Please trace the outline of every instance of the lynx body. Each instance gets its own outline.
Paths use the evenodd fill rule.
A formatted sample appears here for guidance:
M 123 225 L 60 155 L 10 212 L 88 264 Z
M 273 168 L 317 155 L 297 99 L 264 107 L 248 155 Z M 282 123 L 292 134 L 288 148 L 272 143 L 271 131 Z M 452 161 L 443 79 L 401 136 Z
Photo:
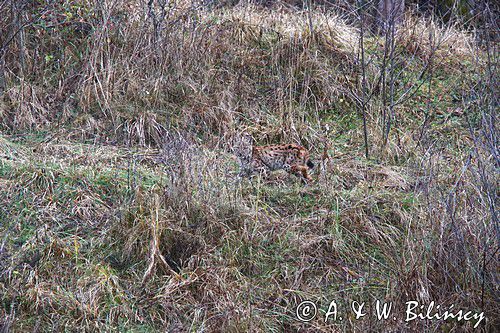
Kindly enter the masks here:
M 307 171 L 315 166 L 310 160 L 308 150 L 299 145 L 293 144 L 287 144 L 260 146 L 253 146 L 250 136 L 244 136 L 242 143 L 237 149 L 236 154 L 240 161 L 241 174 L 248 176 L 256 172 L 265 173 L 276 170 L 284 170 L 299 177 L 305 181 L 313 180 Z

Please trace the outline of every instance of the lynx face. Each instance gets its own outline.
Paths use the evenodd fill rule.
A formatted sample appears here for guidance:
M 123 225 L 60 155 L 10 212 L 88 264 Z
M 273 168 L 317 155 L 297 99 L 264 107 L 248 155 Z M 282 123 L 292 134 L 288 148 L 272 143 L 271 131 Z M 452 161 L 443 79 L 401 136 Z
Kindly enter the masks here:
M 248 176 L 256 172 L 264 172 L 278 170 L 282 169 L 299 177 L 304 181 L 313 180 L 308 173 L 308 169 L 314 168 L 314 164 L 310 161 L 308 150 L 301 146 L 294 144 L 288 144 L 261 146 L 252 146 L 252 138 L 248 135 L 244 135 L 241 139 L 241 141 L 236 150 L 236 156 L 239 157 L 241 173 Z

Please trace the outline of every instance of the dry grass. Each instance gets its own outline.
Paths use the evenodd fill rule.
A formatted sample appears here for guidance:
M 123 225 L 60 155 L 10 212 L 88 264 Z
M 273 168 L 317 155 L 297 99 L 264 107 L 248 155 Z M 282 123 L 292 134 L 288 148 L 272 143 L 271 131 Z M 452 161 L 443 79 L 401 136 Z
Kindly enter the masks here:
M 183 2 L 159 19 L 161 12 L 156 6 L 156 24 L 140 1 L 110 2 L 81 1 L 76 8 L 54 7 L 56 14 L 68 10 L 92 27 L 90 34 L 61 26 L 51 30 L 27 27 L 27 67 L 33 69 L 21 80 L 14 55 L 7 57 L 8 88 L 0 104 L 0 250 L 0 331 L 21 331 L 316 332 L 347 331 L 470 331 L 474 322 L 428 321 L 398 321 L 355 320 L 351 313 L 338 323 L 324 321 L 323 313 L 309 324 L 295 320 L 295 307 L 304 299 L 317 301 L 322 312 L 334 298 L 345 309 L 351 301 L 391 300 L 400 311 L 408 299 L 485 312 L 484 332 L 498 327 L 498 261 L 494 211 L 498 180 L 494 160 L 480 139 L 484 129 L 478 109 L 460 113 L 444 111 L 462 108 L 472 85 L 479 85 L 484 77 L 484 54 L 470 51 L 471 37 L 457 28 L 442 28 L 435 23 L 408 16 L 396 37 L 404 52 L 398 50 L 394 65 L 400 76 L 395 85 L 399 92 L 415 85 L 415 92 L 395 108 L 398 122 L 384 146 L 380 126 L 381 93 L 375 89 L 380 74 L 381 38 L 368 34 L 366 41 L 368 83 L 374 93 L 367 105 L 371 159 L 363 158 L 363 136 L 357 98 L 361 92 L 358 30 L 330 12 L 312 11 L 310 27 L 307 12 L 243 6 L 210 10 L 193 10 Z M 231 153 L 233 138 L 245 129 L 261 143 L 296 142 L 309 148 L 318 167 L 313 170 L 315 181 L 306 186 L 292 176 L 277 172 L 269 178 L 239 179 L 237 161 Z M 423 84 L 419 74 L 433 51 L 438 58 L 432 83 Z M 481 108 L 486 98 L 467 102 Z M 449 67 L 462 60 L 465 70 Z M 430 34 L 436 37 L 433 43 L 425 43 Z M 437 97 L 429 101 L 428 89 Z M 465 115 L 474 123 L 470 130 Z M 18 44 L 9 49 L 18 53 Z
M 437 64 L 446 61 L 448 66 L 451 64 L 456 65 L 461 63 L 465 59 L 472 59 L 474 56 L 474 42 L 473 35 L 462 30 L 455 26 L 451 25 L 441 27 L 436 21 L 429 19 L 425 20 L 412 16 L 407 16 L 400 27 L 397 32 L 397 43 L 401 45 L 406 51 L 408 55 L 415 56 L 424 59 L 428 59 L 433 55 L 436 59 Z

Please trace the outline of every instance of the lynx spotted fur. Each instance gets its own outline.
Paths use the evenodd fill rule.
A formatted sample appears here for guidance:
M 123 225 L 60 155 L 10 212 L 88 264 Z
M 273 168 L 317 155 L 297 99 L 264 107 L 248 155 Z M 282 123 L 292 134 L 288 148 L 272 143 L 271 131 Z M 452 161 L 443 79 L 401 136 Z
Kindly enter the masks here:
M 236 156 L 239 158 L 241 174 L 248 176 L 256 172 L 263 173 L 276 170 L 284 170 L 299 177 L 305 181 L 313 180 L 307 171 L 313 168 L 314 164 L 309 158 L 309 151 L 300 145 L 292 144 L 285 144 L 261 146 L 253 146 L 252 139 L 249 135 L 244 135 L 236 148 Z

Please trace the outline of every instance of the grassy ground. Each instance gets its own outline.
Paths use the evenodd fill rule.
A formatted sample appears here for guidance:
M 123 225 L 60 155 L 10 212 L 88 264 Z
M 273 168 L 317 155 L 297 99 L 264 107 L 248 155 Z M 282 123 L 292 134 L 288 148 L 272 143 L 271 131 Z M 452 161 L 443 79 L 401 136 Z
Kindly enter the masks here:
M 28 32 L 28 70 L 22 80 L 15 68 L 8 72 L 9 86 L 1 102 L 0 173 L 0 325 L 5 331 L 234 332 L 437 331 L 470 331 L 475 321 L 404 321 L 405 302 L 412 300 L 486 313 L 479 329 L 492 332 L 498 325 L 498 260 L 494 213 L 497 178 L 494 160 L 480 142 L 486 99 L 472 94 L 487 78 L 486 50 L 475 48 L 472 36 L 456 28 L 446 28 L 409 15 L 399 33 L 393 69 L 397 74 L 393 87 L 394 98 L 403 100 L 395 108 L 392 128 L 386 141 L 383 136 L 384 97 L 378 85 L 385 41 L 371 34 L 366 37 L 367 87 L 362 88 L 357 27 L 329 13 L 313 12 L 311 32 L 306 13 L 242 7 L 204 12 L 172 11 L 169 23 L 159 22 L 155 29 L 164 29 L 158 37 L 140 7 L 116 5 L 102 8 L 87 0 L 72 7 L 52 9 L 43 19 L 54 20 L 56 11 L 87 20 L 95 32 L 81 36 L 69 27 L 49 30 L 35 25 Z M 243 129 L 253 135 L 258 143 L 297 142 L 309 148 L 317 165 L 313 172 L 314 181 L 307 185 L 280 171 L 266 178 L 239 179 L 231 142 Z M 377 321 L 371 314 L 359 320 L 347 310 L 352 301 L 366 302 L 367 311 L 374 311 L 375 300 L 394 302 L 397 320 Z M 318 303 L 319 316 L 305 324 L 296 319 L 295 309 L 303 299 Z M 359 97 L 367 88 L 374 93 L 367 103 L 367 127 L 371 155 L 366 159 Z M 324 321 L 331 300 L 338 302 L 343 321 Z M 436 50 L 425 41 L 432 33 L 439 42 Z M 422 74 L 429 62 L 432 58 L 432 80 Z M 52 45 L 71 38 L 58 49 Z

